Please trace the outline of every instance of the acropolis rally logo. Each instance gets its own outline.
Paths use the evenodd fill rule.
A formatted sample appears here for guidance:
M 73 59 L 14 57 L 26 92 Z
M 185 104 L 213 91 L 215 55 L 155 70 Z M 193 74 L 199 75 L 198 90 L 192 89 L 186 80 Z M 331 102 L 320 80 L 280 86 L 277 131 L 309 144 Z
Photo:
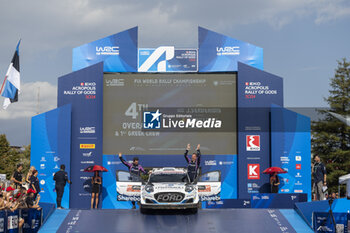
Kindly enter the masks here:
M 143 111 L 143 129 L 220 129 L 222 125 L 222 121 L 215 118 L 197 118 L 192 116 L 180 114 L 162 114 L 158 108 L 156 111 Z
M 260 151 L 260 135 L 246 135 L 246 151 Z

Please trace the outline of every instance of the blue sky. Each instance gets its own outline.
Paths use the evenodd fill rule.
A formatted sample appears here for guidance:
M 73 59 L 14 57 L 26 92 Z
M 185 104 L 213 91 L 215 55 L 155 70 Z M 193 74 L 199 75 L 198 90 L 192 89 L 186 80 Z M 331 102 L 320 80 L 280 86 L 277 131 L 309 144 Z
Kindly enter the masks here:
M 21 0 L 17 1 L 0 1 L 0 78 L 2 82 L 19 38 L 22 38 L 20 53 L 21 64 L 22 94 L 20 102 L 10 106 L 8 111 L 0 110 L 0 133 L 5 133 L 13 145 L 30 144 L 30 116 L 52 109 L 56 106 L 56 95 L 57 77 L 71 72 L 72 48 L 135 26 L 139 26 L 139 47 L 156 47 L 162 45 L 173 45 L 177 47 L 197 47 L 197 27 L 200 26 L 264 48 L 264 62 L 265 70 L 284 78 L 284 101 L 286 107 L 325 107 L 324 97 L 328 96 L 329 82 L 337 65 L 336 61 L 345 57 L 350 61 L 350 1 L 340 0 L 278 0 L 214 1 L 206 0 L 180 1 L 154 0 L 145 1 L 107 0 L 94 1 L 78 0 L 73 1 L 65 0 L 29 1 Z M 40 99 L 39 106 L 36 99 Z M 18 131 L 22 132 L 19 136 Z

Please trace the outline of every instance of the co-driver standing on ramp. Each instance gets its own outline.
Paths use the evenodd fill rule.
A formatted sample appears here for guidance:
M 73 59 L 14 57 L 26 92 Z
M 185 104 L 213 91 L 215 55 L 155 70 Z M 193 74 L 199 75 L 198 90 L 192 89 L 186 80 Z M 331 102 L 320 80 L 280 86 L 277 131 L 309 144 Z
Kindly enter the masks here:
M 193 153 L 190 160 L 188 157 L 188 152 L 190 149 L 190 144 L 188 144 L 186 150 L 184 154 L 185 159 L 188 164 L 187 169 L 188 175 L 190 179 L 191 182 L 193 182 L 196 178 L 198 175 L 198 171 L 200 164 L 200 159 L 201 155 L 200 150 L 200 144 L 197 145 L 196 153 Z

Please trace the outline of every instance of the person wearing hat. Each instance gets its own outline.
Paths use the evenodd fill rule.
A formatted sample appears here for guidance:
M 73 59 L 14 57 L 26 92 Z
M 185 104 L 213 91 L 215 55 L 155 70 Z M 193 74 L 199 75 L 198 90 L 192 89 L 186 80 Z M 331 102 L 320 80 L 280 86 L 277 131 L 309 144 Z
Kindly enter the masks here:
M 34 209 L 40 210 L 41 209 L 39 205 L 38 204 L 38 200 L 36 200 L 34 196 L 36 192 L 34 192 L 36 191 L 30 188 L 27 192 L 27 196 L 25 201 L 27 205 L 28 208 L 36 208 Z
M 12 187 L 10 186 L 6 188 L 6 195 L 5 199 L 8 203 L 12 201 L 13 199 L 13 194 L 15 189 Z
M 132 181 L 139 182 L 141 182 L 141 173 L 146 174 L 148 174 L 147 173 L 139 163 L 139 159 L 138 157 L 134 157 L 132 163 L 129 163 L 123 159 L 122 154 L 123 153 L 119 153 L 119 158 L 124 165 L 128 167 L 130 175 Z M 135 202 L 136 201 L 132 201 L 132 209 L 136 209 Z

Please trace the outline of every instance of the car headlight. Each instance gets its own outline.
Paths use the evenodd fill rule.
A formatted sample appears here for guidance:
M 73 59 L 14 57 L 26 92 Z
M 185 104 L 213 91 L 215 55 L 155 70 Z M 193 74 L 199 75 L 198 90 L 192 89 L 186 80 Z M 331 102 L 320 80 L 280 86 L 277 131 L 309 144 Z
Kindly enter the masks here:
M 194 189 L 195 188 L 191 185 L 187 185 L 185 188 L 185 192 L 192 192 Z
M 145 191 L 149 193 L 153 192 L 154 190 L 153 186 L 151 185 L 146 185 L 145 187 Z

